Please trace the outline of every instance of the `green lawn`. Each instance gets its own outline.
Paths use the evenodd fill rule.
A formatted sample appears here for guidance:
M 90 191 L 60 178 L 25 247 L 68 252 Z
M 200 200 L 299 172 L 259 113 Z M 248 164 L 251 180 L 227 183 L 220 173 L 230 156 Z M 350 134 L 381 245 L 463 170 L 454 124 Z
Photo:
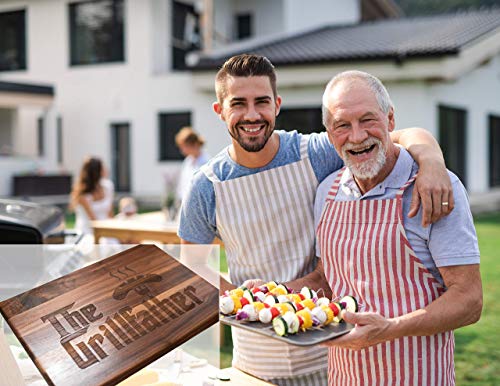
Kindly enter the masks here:
M 498 343 L 500 336 L 500 304 L 497 300 L 500 296 L 500 265 L 498 259 L 500 255 L 500 214 L 478 217 L 475 221 L 481 255 L 481 271 L 483 284 L 484 300 L 483 313 L 480 321 L 472 326 L 465 327 L 456 331 L 456 358 L 455 356 L 457 385 L 498 385 L 500 381 L 500 347 Z

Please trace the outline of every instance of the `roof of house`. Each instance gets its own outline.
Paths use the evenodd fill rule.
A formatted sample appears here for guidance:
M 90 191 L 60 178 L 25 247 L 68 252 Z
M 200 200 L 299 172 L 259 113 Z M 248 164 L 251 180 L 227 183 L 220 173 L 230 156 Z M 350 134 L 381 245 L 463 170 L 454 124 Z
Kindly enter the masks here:
M 242 53 L 254 53 L 268 57 L 276 65 L 290 65 L 324 63 L 351 60 L 364 60 L 393 59 L 399 62 L 409 58 L 455 55 L 470 44 L 489 35 L 500 28 L 500 7 L 473 11 L 464 11 L 452 14 L 446 14 L 412 18 L 392 19 L 341 26 L 327 26 L 294 35 L 270 38 L 266 41 L 243 42 L 209 54 L 200 54 L 197 64 L 191 67 L 194 71 L 218 68 L 229 57 Z

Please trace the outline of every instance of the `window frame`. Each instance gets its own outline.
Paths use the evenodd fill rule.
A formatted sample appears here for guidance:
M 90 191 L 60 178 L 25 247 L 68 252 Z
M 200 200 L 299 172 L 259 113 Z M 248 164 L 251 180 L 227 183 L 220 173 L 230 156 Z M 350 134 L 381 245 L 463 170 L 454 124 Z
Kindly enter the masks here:
M 67 4 L 68 8 L 68 26 L 69 62 L 69 67 L 87 66 L 126 63 L 126 17 L 125 13 L 126 0 L 83 0 L 85 1 L 74 1 Z M 112 49 L 108 51 L 111 52 L 111 57 L 106 58 L 105 60 L 89 61 L 84 61 L 81 59 L 77 59 L 78 51 L 76 45 L 76 24 L 74 23 L 76 16 L 75 9 L 86 4 L 104 2 L 108 2 L 110 1 L 113 3 L 113 34 L 111 44 L 110 42 L 111 47 L 120 47 L 118 52 L 116 52 Z M 121 36 L 119 36 L 120 32 L 116 28 L 120 25 L 117 20 L 117 3 L 121 3 L 122 9 L 121 32 Z
M 438 104 L 438 138 L 447 167 L 455 173 L 460 179 L 464 186 L 467 186 L 467 171 L 468 161 L 467 148 L 468 126 L 468 110 L 464 107 L 455 106 L 444 104 Z M 445 132 L 445 128 L 443 128 L 444 118 L 441 113 L 451 112 L 459 114 L 463 120 L 456 129 L 463 131 L 463 138 L 458 139 L 461 141 L 458 145 L 462 151 L 462 156 L 457 158 L 459 165 L 453 165 L 450 159 L 451 155 L 447 152 L 447 147 L 444 147 L 443 141 L 446 141 L 448 133 Z M 459 119 L 458 114 L 456 119 Z
M 2 68 L 0 62 L 0 72 L 24 71 L 27 70 L 28 55 L 27 48 L 27 12 L 26 8 L 0 12 L 0 17 L 3 15 L 14 14 L 18 14 L 22 15 L 22 25 L 17 27 L 17 33 L 21 33 L 21 37 L 17 37 L 19 41 L 16 48 L 19 52 L 17 53 L 18 67 L 16 68 Z
M 240 40 L 252 38 L 254 35 L 254 18 L 252 13 L 250 12 L 245 12 L 243 13 L 239 13 L 235 14 L 235 30 L 234 32 L 235 40 L 239 41 Z M 242 31 L 240 27 L 242 26 L 241 22 L 243 18 L 248 18 L 248 34 L 243 36 L 240 35 Z
M 158 151 L 157 158 L 158 162 L 163 162 L 182 161 L 184 158 L 180 152 L 175 144 L 175 136 L 180 129 L 185 126 L 192 126 L 192 119 L 193 115 L 191 110 L 177 110 L 175 111 L 162 111 L 158 112 L 157 116 L 158 122 L 158 129 L 157 133 L 158 137 Z M 186 123 L 179 124 L 169 135 L 165 135 L 162 131 L 163 128 L 162 123 L 162 117 L 171 116 L 180 116 L 185 114 L 188 118 Z M 163 145 L 166 141 L 173 144 L 171 150 L 175 152 L 172 156 L 167 153 L 169 149 L 165 149 Z
M 111 142 L 110 140 L 111 150 L 111 160 L 110 164 L 111 168 L 111 176 L 115 187 L 115 191 L 123 193 L 130 193 L 132 188 L 132 146 L 131 142 L 132 130 L 130 122 L 126 121 L 114 121 L 109 123 Z M 125 133 L 126 142 L 124 149 L 120 145 L 120 130 Z M 124 185 L 120 179 L 119 172 L 121 170 L 125 170 L 126 174 L 126 181 Z M 119 149 L 125 152 L 126 158 L 124 159 L 119 158 L 120 154 Z
M 39 116 L 37 120 L 37 153 L 39 157 L 41 157 L 45 156 L 45 117 L 43 116 Z
M 64 161 L 64 156 L 63 135 L 64 135 L 63 130 L 63 121 L 62 116 L 58 115 L 56 119 L 56 142 L 57 162 L 59 165 L 63 165 Z
M 489 154 L 488 161 L 488 180 L 490 188 L 495 188 L 500 186 L 500 114 L 488 114 L 488 143 L 489 141 L 488 150 Z M 493 142 L 494 138 L 494 130 L 497 130 L 497 135 L 498 145 L 496 149 Z M 498 170 L 494 169 L 495 164 L 499 164 Z M 496 126 L 494 129 L 494 121 L 496 121 Z
M 201 24 L 201 15 L 197 13 L 194 6 L 177 0 L 171 0 L 170 4 L 171 6 L 171 12 L 170 23 L 171 27 L 170 32 L 170 40 L 169 44 L 171 57 L 170 66 L 171 71 L 187 71 L 189 68 L 185 61 L 188 54 L 193 51 L 197 51 L 202 49 L 203 43 Z M 185 12 L 180 15 L 176 15 L 176 7 L 182 7 L 184 12 L 189 8 L 191 14 L 195 16 L 196 20 L 195 29 L 199 35 L 199 44 L 197 47 L 193 42 L 189 48 L 179 47 L 180 43 L 184 43 L 183 36 L 182 38 L 177 36 L 176 30 L 179 29 L 185 30 L 185 23 L 183 28 L 179 28 L 179 25 L 182 15 L 186 15 L 189 12 Z M 182 55 L 183 60 L 181 64 L 179 57 Z

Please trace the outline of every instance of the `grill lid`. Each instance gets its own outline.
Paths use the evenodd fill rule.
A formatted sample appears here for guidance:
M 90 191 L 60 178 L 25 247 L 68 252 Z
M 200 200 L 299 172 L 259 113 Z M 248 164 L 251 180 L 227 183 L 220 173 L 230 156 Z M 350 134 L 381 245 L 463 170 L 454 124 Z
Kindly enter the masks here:
M 38 233 L 43 237 L 56 227 L 60 225 L 63 220 L 63 211 L 55 206 L 47 206 L 34 203 L 15 200 L 0 199 L 0 226 L 7 227 L 13 233 L 17 228 L 20 230 L 28 228 Z

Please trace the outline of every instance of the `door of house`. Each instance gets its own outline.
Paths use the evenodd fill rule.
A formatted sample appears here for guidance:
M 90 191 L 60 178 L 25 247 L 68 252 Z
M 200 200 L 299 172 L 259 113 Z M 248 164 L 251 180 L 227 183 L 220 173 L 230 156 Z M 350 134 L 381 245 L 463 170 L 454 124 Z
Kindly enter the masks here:
M 467 158 L 466 149 L 466 126 L 467 114 L 466 110 L 444 106 L 439 106 L 439 142 L 442 149 L 447 168 L 454 172 L 460 179 L 465 186 L 467 186 L 466 173 Z
M 111 176 L 115 186 L 115 190 L 119 192 L 130 192 L 131 186 L 131 165 L 130 142 L 130 127 L 129 123 L 116 123 L 111 125 Z

